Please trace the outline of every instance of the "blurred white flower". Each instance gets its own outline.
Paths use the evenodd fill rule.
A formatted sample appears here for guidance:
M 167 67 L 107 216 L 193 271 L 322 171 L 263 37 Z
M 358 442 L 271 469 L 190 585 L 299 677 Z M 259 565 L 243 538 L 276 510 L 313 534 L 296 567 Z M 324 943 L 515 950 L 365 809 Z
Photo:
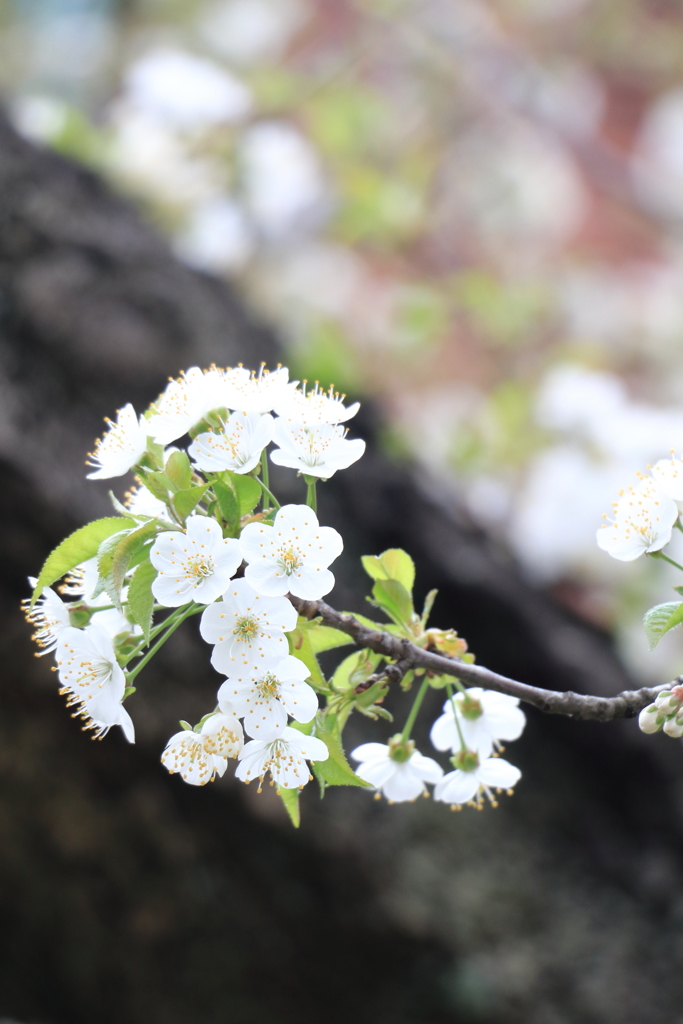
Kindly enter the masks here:
M 651 469 L 652 476 L 661 491 L 676 502 L 683 502 L 683 461 L 673 457 L 673 451 L 671 458 L 659 460 Z
M 88 479 L 108 479 L 126 474 L 140 459 L 146 450 L 148 427 L 144 417 L 138 418 L 132 405 L 129 403 L 117 412 L 117 421 L 106 420 L 109 428 L 107 433 L 95 442 L 95 451 L 89 455 L 89 465 L 94 467 L 94 471 L 86 475 Z
M 373 742 L 363 744 L 353 750 L 350 756 L 360 762 L 356 772 L 358 776 L 371 784 L 391 802 L 412 801 L 427 790 L 425 783 L 435 784 L 439 782 L 443 774 L 442 768 L 432 759 L 424 756 L 414 749 L 414 744 L 410 740 L 408 744 L 382 744 Z
M 642 122 L 632 158 L 632 174 L 637 191 L 650 208 L 661 214 L 680 217 L 683 213 L 683 88 L 677 87 L 662 94 L 653 103 Z
M 36 630 L 32 637 L 41 649 L 37 654 L 42 655 L 53 652 L 56 648 L 60 635 L 64 629 L 70 626 L 70 618 L 68 608 L 61 599 L 51 588 L 47 587 L 42 592 L 32 609 L 30 609 L 30 598 L 22 602 L 25 618 Z M 37 584 L 37 578 L 29 577 L 29 583 L 33 589 Z
M 280 734 L 287 724 L 288 714 L 303 724 L 311 721 L 318 709 L 318 698 L 312 687 L 304 681 L 310 676 L 310 669 L 299 659 L 288 654 L 269 670 L 261 673 L 233 674 L 219 687 L 218 700 L 221 710 L 231 710 L 236 716 L 244 718 L 244 728 L 250 736 L 269 740 Z
M 361 458 L 365 451 L 365 442 L 361 439 L 347 440 L 344 426 L 326 423 L 308 426 L 279 417 L 274 424 L 273 441 L 278 446 L 270 455 L 271 461 L 278 465 L 298 470 L 302 474 L 328 479 L 339 470 L 347 468 Z
M 245 571 L 245 578 L 258 593 L 268 596 L 284 595 L 289 592 L 305 600 L 319 600 L 333 588 L 335 580 L 327 566 L 341 554 L 344 545 L 341 535 L 331 527 L 320 526 L 315 512 L 306 505 L 289 504 L 279 508 L 272 526 L 259 522 L 250 523 L 245 526 L 239 539 L 243 558 L 249 563 Z
M 187 519 L 185 533 L 174 531 L 163 532 L 157 537 L 150 551 L 150 561 L 159 573 L 152 584 L 152 592 L 159 603 L 167 607 L 178 607 L 192 601 L 201 604 L 211 604 L 225 591 L 242 560 L 239 542 L 232 538 L 224 538 L 219 524 L 213 518 L 196 514 Z
M 519 700 L 508 695 L 475 687 L 468 688 L 465 695 L 459 693 L 444 703 L 442 716 L 434 722 L 430 735 L 431 741 L 437 750 L 444 751 L 449 749 L 455 753 L 461 746 L 460 733 L 466 746 L 476 752 L 480 758 L 488 758 L 500 745 L 500 740 L 511 741 L 520 737 L 527 719 L 519 706 Z
M 246 130 L 241 140 L 240 153 L 246 205 L 259 229 L 269 239 L 291 241 L 291 232 L 309 227 L 319 220 L 326 199 L 326 189 L 317 154 L 314 148 L 298 130 L 283 122 L 269 122 L 263 121 Z
M 521 777 L 519 769 L 500 757 L 492 757 L 481 760 L 475 752 L 468 751 L 454 757 L 453 761 L 461 765 L 455 770 L 448 773 L 437 783 L 434 792 L 434 799 L 448 803 L 455 809 L 464 804 L 470 804 L 482 808 L 483 799 L 485 795 L 494 807 L 498 804 L 491 789 L 511 791 Z
M 288 654 L 288 644 L 285 634 L 296 628 L 297 613 L 292 604 L 285 597 L 265 597 L 255 591 L 245 578 L 232 580 L 221 601 L 211 604 L 201 616 L 200 633 L 203 639 L 214 646 L 210 663 L 226 676 L 251 673 L 262 674 L 279 662 Z
M 239 756 L 240 763 L 236 771 L 236 777 L 247 783 L 257 778 L 261 781 L 269 771 L 275 785 L 287 789 L 302 788 L 312 777 L 308 771 L 307 761 L 316 762 L 327 760 L 329 753 L 327 747 L 323 741 L 317 738 L 305 735 L 288 726 L 282 730 L 281 736 L 268 740 L 251 740 L 244 747 Z
M 614 519 L 597 530 L 597 545 L 617 560 L 631 561 L 643 554 L 660 550 L 670 541 L 674 523 L 678 517 L 678 509 L 675 502 L 661 491 L 651 477 L 642 477 L 638 484 L 625 490 L 614 504 Z
M 173 245 L 178 256 L 191 266 L 215 273 L 223 273 L 241 269 L 253 253 L 254 245 L 252 233 L 242 208 L 233 200 L 224 196 L 215 196 L 199 202 L 189 211 L 188 221 L 175 237 Z
M 271 440 L 274 422 L 272 416 L 255 412 L 234 411 L 228 418 L 220 431 L 202 433 L 197 436 L 188 449 L 188 453 L 198 468 L 204 471 L 217 472 L 228 470 L 240 474 L 249 473 L 258 463 L 262 452 Z
M 97 611 L 98 606 L 103 606 L 111 605 L 111 601 L 106 592 L 99 593 L 97 597 L 93 596 L 98 584 L 97 558 L 94 557 L 71 570 L 66 577 L 63 585 L 59 588 L 62 593 L 74 598 L 79 598 L 93 610 L 91 622 L 103 628 L 107 633 L 112 638 L 124 632 L 141 633 L 140 627 L 132 625 L 124 614 L 115 608 L 109 607 L 102 611 Z M 126 598 L 126 587 L 122 591 L 122 600 Z
M 114 725 L 120 725 L 129 742 L 134 742 L 134 727 L 129 715 L 122 704 L 125 688 L 125 675 L 117 661 L 110 636 L 98 625 L 92 624 L 82 630 L 71 627 L 63 630 L 59 636 L 56 654 L 58 671 L 63 693 L 69 694 L 68 705 L 77 707 L 77 712 L 86 722 L 85 729 L 95 729 L 97 737 L 102 736 Z
M 307 18 L 309 8 L 300 0 L 228 0 L 208 8 L 202 15 L 199 26 L 203 39 L 216 51 L 234 62 L 246 64 L 267 58 L 272 60 L 280 56 L 291 36 Z
M 184 206 L 212 201 L 220 194 L 223 187 L 222 178 L 211 160 L 192 155 L 170 127 L 160 123 L 147 113 L 138 110 L 120 99 L 113 106 L 110 117 L 113 133 L 108 152 L 108 162 L 111 173 L 123 183 L 127 189 L 137 191 L 143 198 L 153 194 L 155 201 Z
M 125 505 L 133 516 L 139 517 L 163 518 L 168 516 L 168 510 L 164 502 L 154 496 L 147 488 L 142 485 L 138 485 L 130 490 L 126 496 Z
M 251 91 L 236 77 L 211 61 L 180 50 L 158 49 L 147 54 L 133 63 L 127 70 L 124 81 L 126 98 L 136 107 L 171 127 L 188 128 L 239 121 L 252 109 Z

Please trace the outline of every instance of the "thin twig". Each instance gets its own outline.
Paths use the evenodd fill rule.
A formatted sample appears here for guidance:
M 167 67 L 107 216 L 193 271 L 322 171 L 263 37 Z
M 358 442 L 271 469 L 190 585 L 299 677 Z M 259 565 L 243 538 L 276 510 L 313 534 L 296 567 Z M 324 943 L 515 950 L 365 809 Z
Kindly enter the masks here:
M 420 648 L 406 640 L 383 631 L 365 626 L 352 615 L 339 612 L 322 601 L 312 602 L 290 596 L 290 600 L 301 616 L 309 619 L 320 617 L 322 623 L 349 635 L 359 648 L 366 648 L 399 663 L 402 675 L 410 668 L 423 668 L 436 674 L 454 677 L 466 683 L 510 695 L 534 706 L 545 713 L 565 715 L 580 719 L 606 722 L 621 718 L 635 717 L 645 706 L 654 701 L 659 692 L 674 685 L 683 683 L 683 676 L 670 683 L 623 692 L 609 698 L 543 689 L 508 678 L 479 665 L 471 664 Z

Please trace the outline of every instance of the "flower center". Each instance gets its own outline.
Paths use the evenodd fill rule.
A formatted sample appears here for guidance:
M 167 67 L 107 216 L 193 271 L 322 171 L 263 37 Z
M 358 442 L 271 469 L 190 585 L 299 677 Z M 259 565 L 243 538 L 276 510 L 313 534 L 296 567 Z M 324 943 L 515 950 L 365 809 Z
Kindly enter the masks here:
M 214 565 L 213 560 L 205 558 L 201 556 L 197 556 L 189 559 L 186 563 L 186 569 L 187 575 L 198 580 L 204 579 L 213 575 L 214 571 Z
M 467 772 L 473 772 L 480 764 L 479 758 L 477 753 L 471 750 L 461 750 L 451 758 L 451 762 L 455 768 Z
M 254 616 L 246 615 L 237 619 L 233 632 L 239 640 L 250 643 L 255 639 L 259 631 L 259 625 L 257 620 Z
M 483 710 L 481 703 L 477 700 L 466 696 L 461 699 L 456 701 L 459 711 L 463 718 L 470 720 L 474 720 L 482 716 Z
M 295 551 L 293 547 L 289 547 L 280 551 L 279 563 L 285 574 L 289 576 L 293 574 L 304 563 L 299 552 Z
M 397 734 L 389 740 L 389 755 L 391 759 L 399 763 L 407 762 L 412 756 L 415 750 L 415 744 L 413 740 L 404 741 L 401 734 Z
M 269 672 L 260 680 L 256 684 L 259 691 L 262 697 L 267 700 L 275 698 L 279 695 L 280 686 L 280 682 L 273 674 Z

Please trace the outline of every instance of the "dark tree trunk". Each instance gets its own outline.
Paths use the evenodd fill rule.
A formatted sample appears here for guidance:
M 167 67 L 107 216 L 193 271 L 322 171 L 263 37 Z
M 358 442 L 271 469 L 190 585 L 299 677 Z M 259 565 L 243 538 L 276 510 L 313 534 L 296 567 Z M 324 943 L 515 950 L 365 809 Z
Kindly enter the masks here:
M 140 741 L 130 748 L 117 735 L 93 745 L 65 712 L 46 659 L 35 660 L 17 604 L 49 549 L 68 531 L 109 509 L 106 486 L 84 482 L 83 459 L 105 416 L 127 400 L 142 408 L 183 366 L 277 361 L 277 340 L 251 317 L 227 285 L 182 267 L 133 211 L 90 174 L 21 140 L 0 121 L 0 585 L 2 678 L 0 840 L 0 1014 L 47 1024 L 187 1024 L 319 1024 L 436 1024 L 447 1021 L 667 1024 L 678 1017 L 683 985 L 675 966 L 681 942 L 681 747 L 663 738 L 642 740 L 633 724 L 587 725 L 530 716 L 529 729 L 511 756 L 526 772 L 517 795 L 494 812 L 453 814 L 429 801 L 388 808 L 359 791 L 333 790 L 322 804 L 308 787 L 301 832 L 291 830 L 276 798 L 226 781 L 197 791 L 166 775 L 158 753 L 180 717 L 197 720 L 212 702 L 217 679 L 192 628 L 177 637 L 160 667 L 152 666 L 131 703 Z M 612 693 L 630 683 L 606 639 L 526 585 L 512 563 L 439 495 L 429 497 L 416 474 L 390 464 L 371 444 L 368 456 L 323 489 L 323 517 L 343 531 L 347 547 L 333 601 L 360 609 L 364 586 L 356 556 L 399 544 L 411 550 L 418 563 L 418 594 L 440 587 L 434 620 L 457 628 L 489 667 L 543 686 Z M 387 736 L 389 727 L 353 722 L 356 737 Z M 358 424 L 372 443 L 371 415 Z M 436 716 L 440 701 L 433 693 L 429 711 Z

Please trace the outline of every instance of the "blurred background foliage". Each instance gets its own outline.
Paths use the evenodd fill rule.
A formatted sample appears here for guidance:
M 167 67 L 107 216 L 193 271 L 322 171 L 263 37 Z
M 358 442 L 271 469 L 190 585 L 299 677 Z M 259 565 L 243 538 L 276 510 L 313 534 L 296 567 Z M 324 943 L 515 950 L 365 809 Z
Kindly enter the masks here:
M 593 622 L 616 629 L 623 655 L 641 676 L 659 679 L 680 669 L 681 642 L 673 635 L 650 656 L 639 620 L 646 605 L 667 597 L 661 565 L 618 565 L 596 549 L 595 532 L 616 491 L 648 464 L 683 443 L 683 80 L 683 9 L 675 0 L 167 0 L 5 0 L 0 8 L 0 81 L 15 125 L 24 135 L 90 165 L 138 202 L 186 263 L 234 280 L 253 307 L 280 330 L 296 375 L 375 398 L 385 417 L 384 443 L 395 456 L 418 461 L 433 485 L 461 500 L 471 516 L 512 549 L 528 573 Z

